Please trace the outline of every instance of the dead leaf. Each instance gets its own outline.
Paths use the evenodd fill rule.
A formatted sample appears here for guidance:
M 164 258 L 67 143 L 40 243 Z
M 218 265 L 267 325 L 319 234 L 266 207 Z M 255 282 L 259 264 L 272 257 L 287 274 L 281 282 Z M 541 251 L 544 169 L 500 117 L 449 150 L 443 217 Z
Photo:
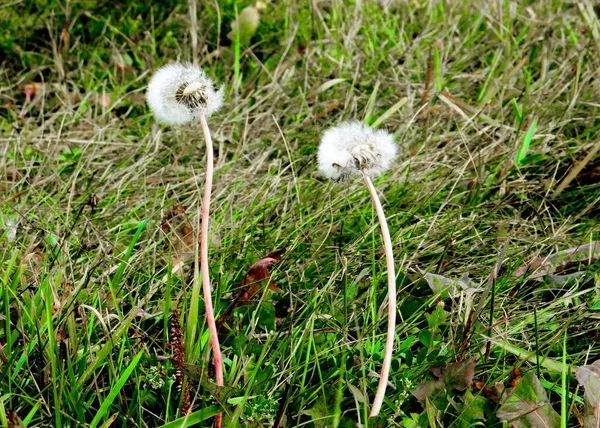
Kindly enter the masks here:
M 248 300 L 254 296 L 260 289 L 263 281 L 269 278 L 270 276 L 269 268 L 278 261 L 280 260 L 281 256 L 286 250 L 286 248 L 281 248 L 270 253 L 265 257 L 252 265 L 246 274 L 242 282 L 241 287 L 246 289 L 241 298 L 241 300 Z M 277 293 L 281 293 L 284 291 L 271 281 L 269 281 L 268 285 L 271 290 Z
M 549 256 L 536 258 L 531 262 L 521 266 L 514 272 L 513 277 L 520 277 L 531 271 L 531 279 L 538 278 L 555 273 L 580 264 L 588 264 L 596 262 L 600 256 L 600 241 L 596 241 L 591 243 L 568 249 Z
M 243 305 L 255 295 L 261 288 L 264 281 L 268 280 L 268 286 L 273 292 L 280 293 L 284 292 L 274 282 L 270 281 L 270 275 L 269 268 L 275 264 L 287 250 L 286 248 L 281 248 L 269 253 L 265 257 L 252 265 L 246 274 L 241 284 L 241 287 L 237 296 L 219 318 L 216 323 L 218 331 L 230 316 L 233 310 Z
M 595 428 L 600 426 L 600 359 L 589 365 L 579 367 L 576 372 L 577 381 L 585 388 L 584 397 L 585 408 L 584 415 L 584 428 Z
M 416 389 L 409 392 L 422 404 L 426 403 L 427 399 L 431 400 L 436 398 L 445 391 L 445 386 L 443 382 L 439 380 L 428 380 L 417 385 Z
M 172 259 L 172 272 L 175 273 L 182 269 L 185 263 L 193 258 L 195 253 L 194 248 L 194 235 L 192 226 L 186 217 L 184 208 L 180 206 L 175 206 L 165 216 L 161 224 L 161 229 L 167 237 L 167 240 L 171 247 L 173 252 Z
M 497 412 L 497 416 L 500 420 L 509 422 L 511 427 L 518 428 L 550 428 L 560 426 L 560 415 L 553 409 L 548 400 L 546 392 L 537 377 L 531 371 L 524 374 L 521 380 L 514 389 L 512 395 L 505 401 Z
M 431 368 L 431 371 L 439 380 L 443 381 L 448 388 L 463 391 L 469 387 L 473 383 L 473 379 L 475 375 L 476 359 L 475 357 L 469 359 L 447 364 L 444 366 Z
M 25 428 L 25 424 L 24 424 L 19 416 L 12 410 L 8 408 L 6 410 L 6 418 L 8 423 L 7 427 L 10 428 Z
M 430 371 L 439 379 L 426 381 L 419 384 L 415 390 L 409 391 L 421 404 L 425 403 L 427 399 L 434 400 L 441 393 L 447 390 L 453 390 L 464 391 L 472 384 L 475 373 L 476 362 L 476 358 L 474 357 L 466 360 L 450 363 L 443 366 L 430 368 Z

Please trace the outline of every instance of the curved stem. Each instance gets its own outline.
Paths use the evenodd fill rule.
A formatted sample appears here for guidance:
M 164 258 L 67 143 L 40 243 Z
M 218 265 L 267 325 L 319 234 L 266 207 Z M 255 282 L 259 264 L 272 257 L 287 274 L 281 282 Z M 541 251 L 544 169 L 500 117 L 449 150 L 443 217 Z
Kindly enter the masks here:
M 397 309 L 396 292 L 396 279 L 392 246 L 389 230 L 383 209 L 375 188 L 369 176 L 363 173 L 363 178 L 368 189 L 374 206 L 376 210 L 381 229 L 385 251 L 387 268 L 388 288 L 388 326 L 384 359 L 381 371 L 378 387 L 371 411 L 370 417 L 374 417 L 379 414 L 383 401 L 388 381 L 394 344 L 396 320 Z
M 224 386 L 222 360 L 212 301 L 208 261 L 208 242 L 209 222 L 210 206 L 214 166 L 212 137 L 209 130 L 205 115 L 201 113 L 199 117 L 206 142 L 207 163 L 206 170 L 205 192 L 203 198 L 201 228 L 200 263 L 203 293 L 205 305 L 206 320 L 208 325 L 215 369 L 216 379 L 217 386 Z M 215 427 L 220 428 L 222 424 L 222 412 L 215 417 Z

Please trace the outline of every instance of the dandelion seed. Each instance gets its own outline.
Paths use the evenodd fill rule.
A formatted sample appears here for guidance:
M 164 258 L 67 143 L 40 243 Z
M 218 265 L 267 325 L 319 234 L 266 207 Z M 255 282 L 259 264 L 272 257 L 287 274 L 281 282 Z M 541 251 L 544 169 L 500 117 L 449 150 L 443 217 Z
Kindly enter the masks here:
M 322 138 L 318 153 L 318 162 L 320 171 L 333 181 L 343 181 L 350 177 L 363 173 L 372 178 L 379 176 L 388 169 L 397 155 L 397 147 L 392 136 L 385 131 L 372 129 L 364 126 L 357 122 L 350 122 L 330 129 L 325 132 Z
M 342 181 L 352 176 L 361 175 L 369 192 L 373 205 L 376 210 L 381 229 L 385 251 L 388 282 L 388 327 L 385 352 L 379 382 L 370 417 L 378 416 L 381 408 L 387 387 L 393 351 L 397 308 L 394 259 L 391 239 L 383 208 L 371 179 L 380 175 L 388 169 L 397 155 L 397 148 L 392 136 L 387 132 L 366 127 L 357 122 L 351 122 L 330 129 L 324 133 L 318 152 L 318 159 L 319 169 L 329 178 L 335 181 Z
M 205 308 L 205 315 L 210 334 L 210 339 L 215 369 L 216 385 L 224 386 L 222 358 L 212 301 L 210 278 L 208 264 L 208 241 L 210 209 L 214 164 L 213 159 L 213 145 L 207 121 L 209 116 L 219 110 L 223 103 L 223 89 L 215 90 L 212 81 L 200 67 L 194 65 L 177 63 L 165 66 L 156 72 L 149 83 L 146 97 L 151 109 L 158 120 L 169 125 L 184 125 L 199 119 L 203 131 L 206 143 L 206 154 L 207 160 L 205 189 L 203 198 L 200 240 L 200 272 Z M 182 413 L 186 414 L 191 408 L 189 404 L 189 383 L 185 385 Z M 192 295 L 197 295 L 199 280 L 196 268 Z M 218 413 L 215 418 L 215 427 L 222 427 L 222 413 Z M 191 341 L 195 341 L 195 330 L 190 327 L 187 331 Z
M 208 117 L 219 110 L 223 104 L 223 88 L 215 91 L 213 82 L 200 67 L 189 64 L 174 63 L 164 66 L 155 73 L 149 83 L 146 97 L 151 110 L 159 121 L 168 125 L 185 125 L 197 119 L 201 115 Z

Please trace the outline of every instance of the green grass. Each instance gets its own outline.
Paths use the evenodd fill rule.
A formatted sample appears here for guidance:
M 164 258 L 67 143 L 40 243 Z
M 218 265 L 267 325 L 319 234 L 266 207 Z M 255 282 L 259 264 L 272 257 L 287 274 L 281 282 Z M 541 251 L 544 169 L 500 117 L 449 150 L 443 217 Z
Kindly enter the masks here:
M 193 413 L 183 418 L 172 356 L 172 310 L 181 309 L 187 363 L 210 370 L 210 350 L 202 300 L 193 299 L 193 255 L 183 271 L 172 273 L 175 235 L 161 231 L 162 218 L 179 206 L 193 225 L 203 183 L 204 148 L 199 125 L 180 128 L 158 126 L 142 98 L 151 71 L 172 60 L 192 61 L 187 1 L 129 5 L 125 14 L 108 3 L 43 1 L 0 5 L 0 20 L 11 30 L 0 35 L 0 323 L 0 422 L 17 415 L 29 426 L 208 426 L 221 408 L 227 426 L 304 426 L 499 426 L 499 402 L 480 386 L 510 385 L 515 367 L 536 374 L 563 426 L 579 426 L 575 410 L 583 415 L 583 392 L 571 370 L 600 358 L 598 315 L 599 254 L 549 275 L 514 275 L 519 267 L 539 257 L 600 240 L 598 158 L 593 156 L 565 189 L 553 193 L 572 168 L 593 149 L 598 139 L 598 13 L 590 6 L 558 1 L 490 4 L 486 2 L 413 2 L 384 9 L 376 1 L 338 2 L 269 2 L 249 46 L 226 38 L 233 20 L 250 2 L 198 2 L 199 60 L 203 68 L 226 87 L 228 104 L 208 121 L 215 143 L 215 166 L 209 258 L 217 316 L 227 308 L 249 267 L 272 250 L 286 246 L 287 252 L 270 273 L 284 293 L 259 292 L 255 304 L 236 309 L 222 341 L 226 388 L 217 390 L 210 376 L 189 377 Z M 386 274 L 377 220 L 361 182 L 339 187 L 316 173 L 316 151 L 321 134 L 329 127 L 354 118 L 394 133 L 401 150 L 393 171 L 376 181 L 388 219 L 397 262 L 400 313 L 389 387 L 380 418 L 367 420 L 383 357 L 386 328 Z M 435 377 L 429 369 L 456 362 L 460 357 L 477 359 L 473 382 L 464 392 L 447 387 L 423 405 L 408 391 Z M 444 299 L 428 288 L 425 272 L 456 280 L 467 273 L 475 290 Z M 469 332 L 467 319 L 482 297 L 489 277 L 493 286 Z M 26 102 L 24 84 L 42 82 L 46 90 Z M 507 239 L 502 265 L 495 266 Z

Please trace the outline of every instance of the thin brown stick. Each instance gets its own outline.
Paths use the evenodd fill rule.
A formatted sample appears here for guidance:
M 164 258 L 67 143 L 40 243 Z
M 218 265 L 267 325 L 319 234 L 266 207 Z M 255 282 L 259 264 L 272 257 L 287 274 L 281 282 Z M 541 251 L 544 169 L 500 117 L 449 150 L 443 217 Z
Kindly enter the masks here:
M 384 212 L 376 190 L 371 180 L 368 175 L 363 173 L 364 181 L 368 189 L 379 220 L 385 251 L 387 268 L 388 288 L 388 329 L 387 333 L 385 353 L 378 386 L 372 409 L 369 417 L 374 417 L 379 414 L 383 401 L 388 381 L 394 344 L 396 321 L 397 308 L 396 291 L 396 279 L 392 244 L 388 226 Z
M 209 222 L 210 206 L 214 166 L 213 143 L 206 119 L 205 114 L 200 114 L 200 121 L 206 142 L 207 158 L 205 190 L 203 198 L 201 228 L 200 266 L 207 324 L 209 329 L 211 346 L 212 347 L 217 386 L 224 386 L 222 360 L 212 301 L 210 280 L 208 262 L 208 242 Z M 215 427 L 220 428 L 222 425 L 222 413 L 218 413 L 215 418 Z
M 594 145 L 588 154 L 570 170 L 568 174 L 559 185 L 552 195 L 551 198 L 553 199 L 558 197 L 569 185 L 600 150 L 600 139 Z

